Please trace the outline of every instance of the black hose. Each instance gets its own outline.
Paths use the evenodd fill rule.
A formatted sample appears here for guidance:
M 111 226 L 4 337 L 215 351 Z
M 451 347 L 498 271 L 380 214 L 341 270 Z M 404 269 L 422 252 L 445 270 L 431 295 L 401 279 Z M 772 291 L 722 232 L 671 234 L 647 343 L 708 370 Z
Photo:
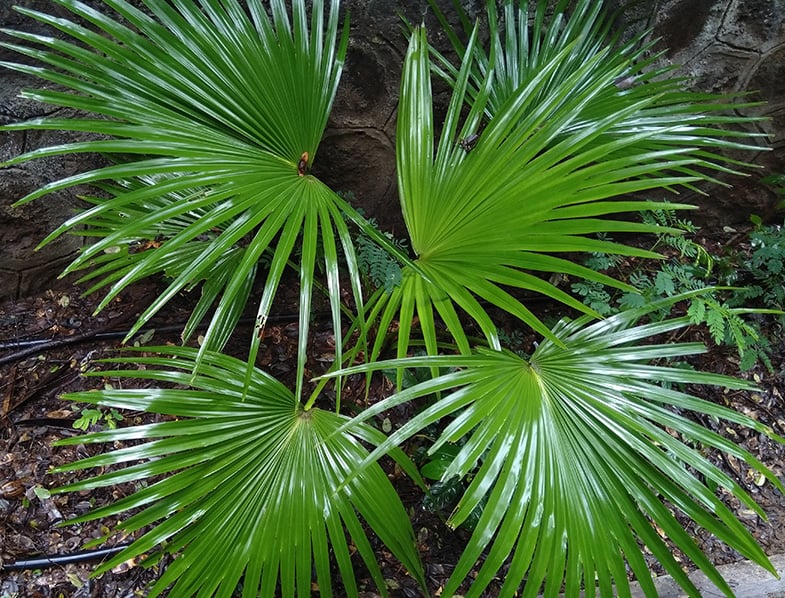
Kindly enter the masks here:
M 60 418 L 54 418 L 47 417 L 43 418 L 35 418 L 20 420 L 13 422 L 13 426 L 18 427 L 34 427 L 45 426 L 70 430 L 74 430 L 73 425 L 76 419 Z
M 7 343 L 0 347 L 0 351 L 22 346 L 28 347 L 8 355 L 0 357 L 0 365 L 17 361 L 36 354 L 40 351 L 45 350 L 50 350 L 95 339 L 100 335 L 122 334 L 119 332 L 115 333 L 107 332 L 102 333 L 92 332 L 56 339 L 38 339 L 16 343 Z
M 45 345 L 56 347 L 80 342 L 86 338 L 93 338 L 97 339 L 106 338 L 110 339 L 124 336 L 125 332 L 121 331 L 97 332 L 92 331 L 78 335 L 67 336 L 60 338 L 35 338 L 23 340 L 18 340 L 0 343 L 0 351 L 19 349 L 37 348 Z
M 79 551 L 63 555 L 45 555 L 31 559 L 17 560 L 11 563 L 6 563 L 1 566 L 0 570 L 20 570 L 37 569 L 64 565 L 86 561 L 102 559 L 107 556 L 111 556 L 127 548 L 131 544 L 124 544 L 118 546 L 107 548 L 91 550 Z
M 20 350 L 0 358 L 0 366 L 8 363 L 12 363 L 43 351 L 53 350 L 65 346 L 94 341 L 122 339 L 127 336 L 128 330 L 123 331 L 87 332 L 82 334 L 53 339 L 32 339 L 21 341 L 13 341 L 0 344 L 0 351 L 15 349 Z M 299 318 L 299 314 L 281 314 L 277 315 L 269 315 L 267 322 L 286 322 L 295 321 Z M 157 332 L 164 333 L 180 331 L 185 327 L 180 324 L 155 327 L 151 326 L 147 329 L 153 329 Z M 242 318 L 237 325 L 253 323 L 256 318 Z M 197 327 L 197 330 L 207 327 L 206 323 Z M 315 317 L 324 317 L 324 314 L 315 314 Z M 143 334 L 146 330 L 140 330 L 138 334 Z

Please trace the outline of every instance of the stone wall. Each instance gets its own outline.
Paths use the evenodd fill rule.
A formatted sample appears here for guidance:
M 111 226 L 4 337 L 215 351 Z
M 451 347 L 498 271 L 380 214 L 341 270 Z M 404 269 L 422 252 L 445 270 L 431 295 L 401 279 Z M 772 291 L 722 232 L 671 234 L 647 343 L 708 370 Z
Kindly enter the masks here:
M 670 48 L 665 60 L 684 65 L 680 70 L 694 89 L 717 92 L 755 91 L 754 98 L 767 101 L 765 105 L 748 109 L 750 113 L 770 118 L 757 124 L 758 130 L 768 134 L 771 150 L 745 156 L 764 167 L 748 177 L 728 177 L 732 190 L 707 186 L 706 194 L 679 198 L 699 203 L 703 209 L 692 218 L 707 225 L 733 225 L 746 222 L 751 212 L 770 220 L 783 216 L 775 212 L 776 194 L 759 181 L 766 173 L 785 173 L 785 0 L 655 0 L 629 3 L 617 25 L 627 31 L 651 30 L 652 39 L 660 37 L 657 48 Z M 401 63 L 406 47 L 398 12 L 414 22 L 427 21 L 435 44 L 447 46 L 423 0 L 343 0 L 351 15 L 351 38 L 344 75 L 326 135 L 314 164 L 314 172 L 334 189 L 353 193 L 357 202 L 387 230 L 403 235 L 397 200 L 394 146 L 396 109 Z M 88 155 L 38 161 L 0 171 L 0 297 L 31 294 L 48 287 L 82 241 L 77 237 L 67 237 L 34 254 L 33 247 L 68 216 L 77 202 L 76 191 L 55 194 L 16 209 L 11 203 L 44 183 L 87 169 L 92 161 Z M 9 122 L 46 114 L 49 109 L 18 99 L 19 90 L 38 83 L 8 70 L 0 69 L 0 121 Z M 0 160 L 29 149 L 69 140 L 67 136 L 51 132 L 4 133 L 0 133 Z M 48 0 L 0 1 L 0 25 L 34 31 L 38 26 L 10 10 L 13 3 L 54 13 L 63 10 Z M 475 14 L 483 3 L 479 0 L 467 0 L 463 3 Z M 18 60 L 15 54 L 0 48 L 1 60 Z M 447 94 L 436 86 L 437 92 L 446 102 Z M 442 0 L 440 4 L 449 7 L 452 0 Z
M 66 237 L 38 252 L 33 251 L 37 244 L 68 217 L 77 204 L 73 192 L 54 194 L 36 202 L 15 208 L 11 204 L 44 184 L 86 169 L 90 167 L 90 158 L 83 156 L 70 156 L 59 159 L 44 159 L 0 170 L 0 297 L 19 296 L 34 292 L 51 284 L 54 278 L 69 262 L 69 255 L 78 248 L 82 241 L 77 237 Z M 55 111 L 50 107 L 27 101 L 19 97 L 20 90 L 38 85 L 37 80 L 0 67 L 0 123 L 5 124 L 51 114 L 65 115 L 65 111 Z M 55 132 L 0 132 L 0 162 L 29 150 L 68 141 L 68 136 Z M 44 28 L 12 10 L 13 4 L 20 4 L 33 9 L 65 15 L 65 11 L 48 0 L 14 1 L 0 2 L 0 26 L 42 33 Z M 24 60 L 19 54 L 0 47 L 0 60 L 19 62 Z
M 750 214 L 760 215 L 767 222 L 782 222 L 783 213 L 776 208 L 779 199 L 775 191 L 759 181 L 768 174 L 785 174 L 785 0 L 655 0 L 650 2 L 631 3 L 632 8 L 624 13 L 620 26 L 633 31 L 652 31 L 647 38 L 657 41 L 655 48 L 668 52 L 662 62 L 680 66 L 675 75 L 686 77 L 688 86 L 695 90 L 729 94 L 749 92 L 749 100 L 764 104 L 743 110 L 744 115 L 764 117 L 752 130 L 767 135 L 759 141 L 765 149 L 755 155 L 746 153 L 738 157 L 761 166 L 760 170 L 751 172 L 747 177 L 719 177 L 734 187 L 726 189 L 710 185 L 704 186 L 705 196 L 689 194 L 683 198 L 702 207 L 692 219 L 705 225 L 735 225 L 747 222 Z

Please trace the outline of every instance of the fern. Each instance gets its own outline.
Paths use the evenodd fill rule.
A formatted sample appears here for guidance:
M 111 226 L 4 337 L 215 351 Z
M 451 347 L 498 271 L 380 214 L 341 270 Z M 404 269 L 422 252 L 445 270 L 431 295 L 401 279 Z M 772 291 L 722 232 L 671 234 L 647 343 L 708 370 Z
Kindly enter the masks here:
M 400 284 L 402 279 L 402 269 L 396 260 L 392 257 L 388 251 L 378 246 L 366 236 L 359 236 L 356 242 L 358 264 L 361 270 L 366 276 L 371 285 L 378 289 L 382 288 L 389 293 Z M 391 238 L 400 248 L 404 246 L 402 242 Z
M 659 234 L 651 247 L 672 256 L 656 270 L 647 271 L 640 267 L 629 272 L 627 282 L 637 290 L 619 293 L 595 281 L 580 280 L 572 283 L 572 290 L 584 303 L 605 317 L 627 309 L 639 308 L 651 303 L 686 292 L 706 289 L 703 293 L 688 300 L 687 313 L 692 325 L 706 327 L 715 344 L 733 347 L 739 356 L 739 368 L 744 371 L 760 362 L 771 371 L 771 343 L 762 335 L 760 323 L 755 320 L 746 321 L 742 316 L 740 308 L 756 303 L 767 309 L 781 309 L 785 302 L 785 286 L 782 280 L 785 258 L 785 237 L 781 227 L 762 227 L 759 223 L 750 236 L 750 253 L 746 255 L 735 254 L 728 258 L 715 257 L 689 236 L 700 229 L 689 221 L 676 218 L 675 213 L 667 210 L 654 210 L 641 213 L 642 222 L 684 231 L 680 234 Z M 596 270 L 605 270 L 620 264 L 612 257 L 597 252 L 585 260 L 584 264 Z M 707 289 L 716 284 L 730 284 L 751 279 L 755 284 L 730 290 Z M 670 316 L 671 307 L 650 313 L 650 318 L 662 320 Z M 719 270 L 728 272 L 711 275 L 716 264 Z

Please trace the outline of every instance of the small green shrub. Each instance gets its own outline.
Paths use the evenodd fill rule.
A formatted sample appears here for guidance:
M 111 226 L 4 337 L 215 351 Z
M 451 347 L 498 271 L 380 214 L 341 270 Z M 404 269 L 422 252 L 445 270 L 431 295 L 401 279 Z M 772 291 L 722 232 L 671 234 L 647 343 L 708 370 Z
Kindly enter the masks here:
M 118 423 L 124 420 L 123 415 L 117 410 L 113 408 L 107 410 L 103 409 L 89 408 L 83 408 L 80 412 L 80 416 L 73 424 L 73 428 L 85 431 L 92 426 L 101 425 L 105 425 L 108 429 L 113 429 L 117 428 Z
M 773 309 L 785 309 L 785 287 L 783 283 L 785 279 L 785 231 L 781 225 L 762 226 L 758 221 L 755 228 L 749 235 L 750 243 L 750 251 L 748 259 L 739 261 L 743 268 L 742 275 L 751 279 L 751 285 L 739 292 L 739 300 L 745 300 L 758 299 L 764 305 Z

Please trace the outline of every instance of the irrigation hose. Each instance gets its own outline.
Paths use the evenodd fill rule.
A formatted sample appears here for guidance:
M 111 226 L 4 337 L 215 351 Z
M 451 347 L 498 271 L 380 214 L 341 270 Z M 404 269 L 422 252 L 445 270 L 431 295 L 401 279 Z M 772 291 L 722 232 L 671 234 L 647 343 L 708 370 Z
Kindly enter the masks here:
M 61 338 L 33 339 L 0 343 L 0 352 L 16 349 L 21 349 L 10 354 L 0 357 L 0 366 L 18 361 L 33 355 L 63 347 L 92 341 L 113 340 L 126 338 L 128 330 L 116 331 L 102 331 L 98 330 Z M 277 315 L 269 315 L 267 322 L 286 322 L 295 321 L 299 318 L 299 314 L 281 314 Z M 175 324 L 155 327 L 151 326 L 147 330 L 153 329 L 157 332 L 164 333 L 181 331 L 185 324 Z M 255 318 L 242 318 L 237 324 L 246 324 L 255 322 Z M 203 329 L 208 324 L 202 324 L 197 329 Z M 324 315 L 316 313 L 313 317 L 318 318 Z M 145 330 L 141 330 L 138 334 L 143 334 Z
M 60 566 L 92 560 L 98 560 L 119 553 L 131 544 L 123 544 L 114 547 L 91 550 L 79 551 L 63 555 L 45 555 L 30 559 L 17 560 L 11 563 L 7 563 L 0 566 L 0 570 L 26 570 Z

